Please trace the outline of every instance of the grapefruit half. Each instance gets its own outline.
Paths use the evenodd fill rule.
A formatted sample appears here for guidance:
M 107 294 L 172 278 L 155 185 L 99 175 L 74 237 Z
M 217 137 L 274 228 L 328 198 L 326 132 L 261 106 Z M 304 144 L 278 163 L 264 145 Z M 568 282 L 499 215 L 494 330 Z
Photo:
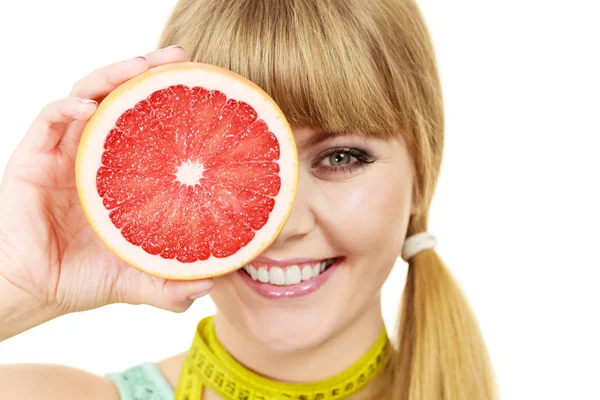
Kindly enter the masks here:
M 83 211 L 93 230 L 110 250 L 125 262 L 152 275 L 179 280 L 199 279 L 226 274 L 242 267 L 266 249 L 280 232 L 290 213 L 296 194 L 298 175 L 297 151 L 292 131 L 281 110 L 265 92 L 247 79 L 220 67 L 190 62 L 183 62 L 156 67 L 125 82 L 103 100 L 83 131 L 76 160 L 76 183 Z

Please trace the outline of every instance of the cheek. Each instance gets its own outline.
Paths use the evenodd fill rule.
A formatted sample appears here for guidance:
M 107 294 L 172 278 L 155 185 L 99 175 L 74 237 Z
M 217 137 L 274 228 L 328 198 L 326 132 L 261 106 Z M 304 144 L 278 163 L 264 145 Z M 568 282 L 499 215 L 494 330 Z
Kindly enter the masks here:
M 322 228 L 328 231 L 328 235 L 335 238 L 336 243 L 347 255 L 368 255 L 373 257 L 374 253 L 387 258 L 392 254 L 399 254 L 401 245 L 408 223 L 410 215 L 412 186 L 409 178 L 401 174 L 390 171 L 389 165 L 343 183 L 337 182 L 327 182 L 323 188 L 324 195 L 320 201 L 328 203 L 320 209 L 328 211 L 321 214 L 319 219 L 324 222 Z

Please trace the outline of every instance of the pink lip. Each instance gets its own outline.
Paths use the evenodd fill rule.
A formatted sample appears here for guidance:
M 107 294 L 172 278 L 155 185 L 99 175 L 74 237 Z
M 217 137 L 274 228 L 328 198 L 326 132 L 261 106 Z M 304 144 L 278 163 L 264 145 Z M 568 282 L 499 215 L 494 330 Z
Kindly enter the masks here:
M 262 256 L 260 256 L 253 260 L 253 262 L 257 262 L 275 266 L 282 266 L 282 267 L 296 264 L 313 263 L 318 263 L 327 259 L 322 259 L 300 258 L 296 258 L 281 260 L 277 260 Z
M 328 281 L 343 261 L 343 258 L 339 258 L 325 271 L 314 278 L 299 283 L 294 285 L 284 286 L 275 285 L 253 280 L 247 273 L 242 270 L 238 270 L 237 273 L 246 284 L 255 292 L 261 296 L 272 299 L 289 299 L 302 297 L 310 294 L 316 291 Z M 293 261 L 297 263 L 298 261 Z

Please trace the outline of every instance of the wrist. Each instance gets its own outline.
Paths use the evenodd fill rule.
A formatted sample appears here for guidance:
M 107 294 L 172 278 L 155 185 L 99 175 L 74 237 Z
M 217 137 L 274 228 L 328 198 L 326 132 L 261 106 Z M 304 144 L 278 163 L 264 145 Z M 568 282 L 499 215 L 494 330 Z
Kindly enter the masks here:
M 58 309 L 49 305 L 42 304 L 33 298 L 23 290 L 14 285 L 8 280 L 0 274 L 0 342 L 57 317 L 61 314 Z

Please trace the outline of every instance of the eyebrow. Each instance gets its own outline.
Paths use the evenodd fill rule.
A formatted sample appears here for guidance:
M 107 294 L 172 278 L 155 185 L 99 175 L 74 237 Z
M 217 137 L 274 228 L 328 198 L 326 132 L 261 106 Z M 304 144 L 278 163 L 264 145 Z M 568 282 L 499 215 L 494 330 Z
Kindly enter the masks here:
M 318 144 L 330 138 L 339 135 L 326 131 L 321 131 L 312 135 L 307 139 L 299 143 L 298 147 L 303 148 L 309 148 Z

